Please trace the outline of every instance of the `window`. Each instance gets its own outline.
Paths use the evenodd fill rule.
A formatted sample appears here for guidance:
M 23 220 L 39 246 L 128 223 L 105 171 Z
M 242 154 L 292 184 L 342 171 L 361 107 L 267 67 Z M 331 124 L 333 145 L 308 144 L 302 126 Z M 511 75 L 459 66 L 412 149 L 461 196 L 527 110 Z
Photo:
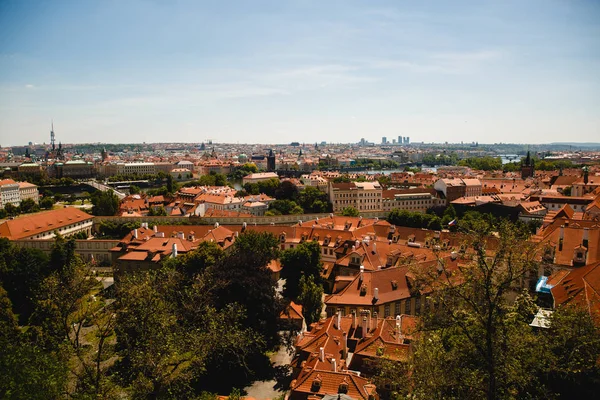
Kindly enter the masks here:
M 421 304 L 421 300 L 420 298 L 416 298 L 415 301 L 415 315 L 419 315 L 420 314 Z
M 387 303 L 384 307 L 384 317 L 389 317 L 390 315 L 390 305 L 388 304 Z
M 396 302 L 395 304 L 394 315 L 396 315 L 396 316 L 401 314 L 401 304 L 400 302 Z
M 405 302 L 405 308 L 404 313 L 408 315 L 412 314 L 411 313 L 411 300 L 409 297 Z

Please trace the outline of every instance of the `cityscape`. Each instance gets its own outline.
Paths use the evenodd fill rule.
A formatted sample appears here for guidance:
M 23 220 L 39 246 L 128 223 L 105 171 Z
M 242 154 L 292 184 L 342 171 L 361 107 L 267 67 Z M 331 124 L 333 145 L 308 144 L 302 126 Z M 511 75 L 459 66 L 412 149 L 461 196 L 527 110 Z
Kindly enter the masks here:
M 336 2 L 167 2 L 143 1 L 94 3 L 59 1 L 54 5 L 33 1 L 0 3 L 0 348 L 0 399 L 390 400 L 411 399 L 595 399 L 600 385 L 600 131 L 597 66 L 600 59 L 600 8 L 593 2 L 456 3 Z

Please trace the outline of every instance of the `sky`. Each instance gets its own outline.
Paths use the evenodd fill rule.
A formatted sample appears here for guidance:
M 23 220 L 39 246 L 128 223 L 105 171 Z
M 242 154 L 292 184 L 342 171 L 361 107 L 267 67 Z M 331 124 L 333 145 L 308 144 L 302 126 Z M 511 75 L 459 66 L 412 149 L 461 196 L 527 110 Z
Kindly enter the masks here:
M 66 143 L 202 142 L 206 140 L 231 143 L 357 142 L 362 138 L 379 143 L 382 137 L 410 136 L 412 142 L 546 143 L 551 142 L 600 142 L 600 0 L 437 1 L 321 0 L 314 1 L 88 0 L 63 1 L 0 0 L 0 145 L 23 145 L 29 142 L 48 143 L 52 120 L 57 140 Z

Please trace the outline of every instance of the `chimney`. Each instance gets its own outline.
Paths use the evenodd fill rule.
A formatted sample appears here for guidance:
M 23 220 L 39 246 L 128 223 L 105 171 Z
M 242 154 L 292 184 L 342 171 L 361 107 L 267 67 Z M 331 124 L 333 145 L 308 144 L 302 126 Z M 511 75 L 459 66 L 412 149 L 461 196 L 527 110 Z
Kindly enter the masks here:
M 376 288 L 375 287 L 373 297 L 376 301 L 378 300 L 379 290 L 380 289 Z
M 356 317 L 356 312 L 352 312 L 352 328 L 355 329 L 356 329 L 356 321 L 357 315 Z
M 245 222 L 243 222 L 242 231 L 243 232 L 245 231 L 247 227 L 247 223 Z
M 219 226 L 219 222 L 215 222 L 214 227 L 214 228 L 218 228 Z
M 177 249 L 177 245 L 178 244 L 174 243 L 172 245 L 172 257 L 177 257 L 178 253 Z
M 342 336 L 343 350 L 343 355 L 344 359 L 346 359 L 348 351 L 347 340 L 347 333 L 345 332 L 344 331 Z
M 372 248 L 373 253 L 376 253 L 377 251 L 376 246 L 376 242 L 374 241 Z
M 559 239 L 564 239 L 564 230 L 565 226 L 561 224 L 559 234 Z
M 325 358 L 324 347 L 320 347 L 319 350 L 319 360 L 322 362 L 324 362 Z
M 373 314 L 372 329 L 375 330 L 377 329 L 378 322 L 377 320 L 378 314 L 379 313 L 375 312 Z
M 179 231 L 177 234 L 177 237 L 182 240 L 186 239 L 185 238 L 184 232 L 183 231 Z
M 332 370 L 333 372 L 337 372 L 337 365 L 335 357 L 334 359 L 333 357 L 331 361 L 332 365 Z
M 154 225 L 153 228 L 154 232 L 157 232 L 158 230 L 158 229 L 157 225 Z
M 360 267 L 359 276 L 359 280 L 362 281 L 363 279 L 364 270 L 364 266 L 362 264 Z
M 336 324 L 336 328 L 339 330 L 341 330 L 341 314 L 342 314 L 341 310 L 338 310 L 337 315 Z
M 138 229 L 134 229 L 133 234 L 133 236 L 136 240 L 138 237 Z
M 587 248 L 588 248 L 589 240 L 589 229 L 588 227 L 584 227 L 583 230 L 582 245 Z
M 360 244 L 360 242 L 361 241 L 357 240 L 355 242 L 355 248 L 358 248 Z
M 401 319 L 402 319 L 401 315 L 397 315 L 396 318 L 396 328 L 399 336 L 400 334 L 401 336 Z
M 371 311 L 369 311 L 371 310 L 367 311 L 367 331 L 370 331 L 371 329 L 371 325 L 370 327 L 371 321 Z
M 363 316 L 362 327 L 362 336 L 363 340 L 366 336 L 366 333 L 368 329 L 368 320 L 366 316 L 364 318 Z

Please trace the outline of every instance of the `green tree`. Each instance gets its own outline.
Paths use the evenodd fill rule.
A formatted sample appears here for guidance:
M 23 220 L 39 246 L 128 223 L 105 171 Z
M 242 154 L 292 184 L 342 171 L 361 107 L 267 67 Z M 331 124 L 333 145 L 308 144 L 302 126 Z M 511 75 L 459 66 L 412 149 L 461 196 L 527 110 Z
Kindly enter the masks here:
M 600 366 L 597 362 L 600 358 L 600 328 L 595 324 L 587 308 L 576 305 L 567 304 L 558 308 L 553 314 L 550 320 L 550 328 L 545 332 L 546 346 L 550 353 L 548 357 L 549 363 L 547 372 L 543 375 L 543 383 L 560 398 L 593 398 L 600 383 Z
M 93 203 L 92 213 L 93 215 L 104 216 L 111 216 L 116 215 L 119 209 L 119 199 L 115 193 L 111 189 L 106 191 L 99 191 L 95 192 L 92 196 L 92 205 Z
M 22 213 L 30 213 L 39 211 L 39 207 L 35 202 L 33 199 L 24 199 L 20 204 L 20 208 Z
M 300 292 L 300 281 L 303 276 L 312 277 L 311 281 L 317 284 L 321 284 L 322 263 L 321 258 L 321 249 L 319 243 L 314 241 L 300 243 L 297 247 L 284 250 L 281 255 L 281 262 L 282 266 L 281 277 L 286 280 L 285 286 L 283 292 L 285 296 L 293 300 L 297 299 Z
M 44 196 L 40 201 L 40 207 L 47 210 L 52 209 L 52 208 L 54 204 L 54 200 L 52 196 Z
M 167 181 L 166 188 L 168 193 L 175 193 L 176 189 L 176 187 L 173 178 L 171 174 L 167 175 Z
M 472 261 L 458 270 L 449 268 L 443 262 L 426 273 L 415 271 L 420 277 L 418 287 L 437 287 L 430 300 L 436 305 L 434 314 L 425 317 L 422 338 L 416 343 L 413 360 L 412 381 L 415 395 L 419 397 L 444 398 L 482 398 L 493 399 L 535 396 L 540 389 L 538 375 L 541 369 L 539 359 L 543 354 L 543 348 L 523 317 L 518 314 L 522 307 L 512 307 L 507 299 L 516 286 L 523 284 L 527 274 L 535 270 L 536 245 L 526 241 L 527 237 L 506 222 L 499 227 L 499 239 L 491 239 L 482 231 L 472 231 L 467 234 L 468 257 Z M 487 240 L 496 240 L 495 256 L 486 253 Z
M 131 184 L 129 190 L 130 194 L 137 194 L 141 193 L 141 188 L 138 186 Z
M 19 214 L 20 212 L 20 208 L 11 203 L 7 203 L 4 208 L 6 212 L 9 216 L 15 216 Z
M 0 381 L 0 399 L 55 399 L 64 398 L 67 381 L 67 373 L 66 362 L 60 353 L 42 350 L 35 342 L 30 341 L 27 335 L 22 333 L 18 326 L 17 319 L 12 310 L 11 302 L 4 288 L 0 285 L 0 349 L 0 370 L 2 374 Z
M 279 242 L 275 236 L 267 232 L 246 231 L 237 238 L 228 255 L 219 263 L 209 270 L 217 283 L 215 298 L 218 310 L 222 309 L 229 304 L 236 303 L 246 310 L 246 317 L 243 322 L 247 326 L 264 337 L 268 348 L 273 348 L 279 344 L 278 327 L 278 316 L 282 308 L 275 291 L 275 283 L 270 271 L 267 267 L 270 261 L 279 258 Z
M 356 208 L 352 207 L 346 207 L 341 211 L 341 215 L 346 216 L 356 217 L 360 215 L 360 213 Z
M 300 278 L 298 292 L 298 301 L 303 307 L 303 312 L 307 325 L 320 320 L 321 313 L 323 308 L 323 303 L 322 299 L 324 291 L 322 285 L 316 283 L 313 275 L 302 275 Z
M 296 201 L 299 195 L 299 191 L 296 185 L 290 181 L 287 180 L 280 183 L 278 187 L 274 193 L 276 199 L 281 200 L 287 200 Z

